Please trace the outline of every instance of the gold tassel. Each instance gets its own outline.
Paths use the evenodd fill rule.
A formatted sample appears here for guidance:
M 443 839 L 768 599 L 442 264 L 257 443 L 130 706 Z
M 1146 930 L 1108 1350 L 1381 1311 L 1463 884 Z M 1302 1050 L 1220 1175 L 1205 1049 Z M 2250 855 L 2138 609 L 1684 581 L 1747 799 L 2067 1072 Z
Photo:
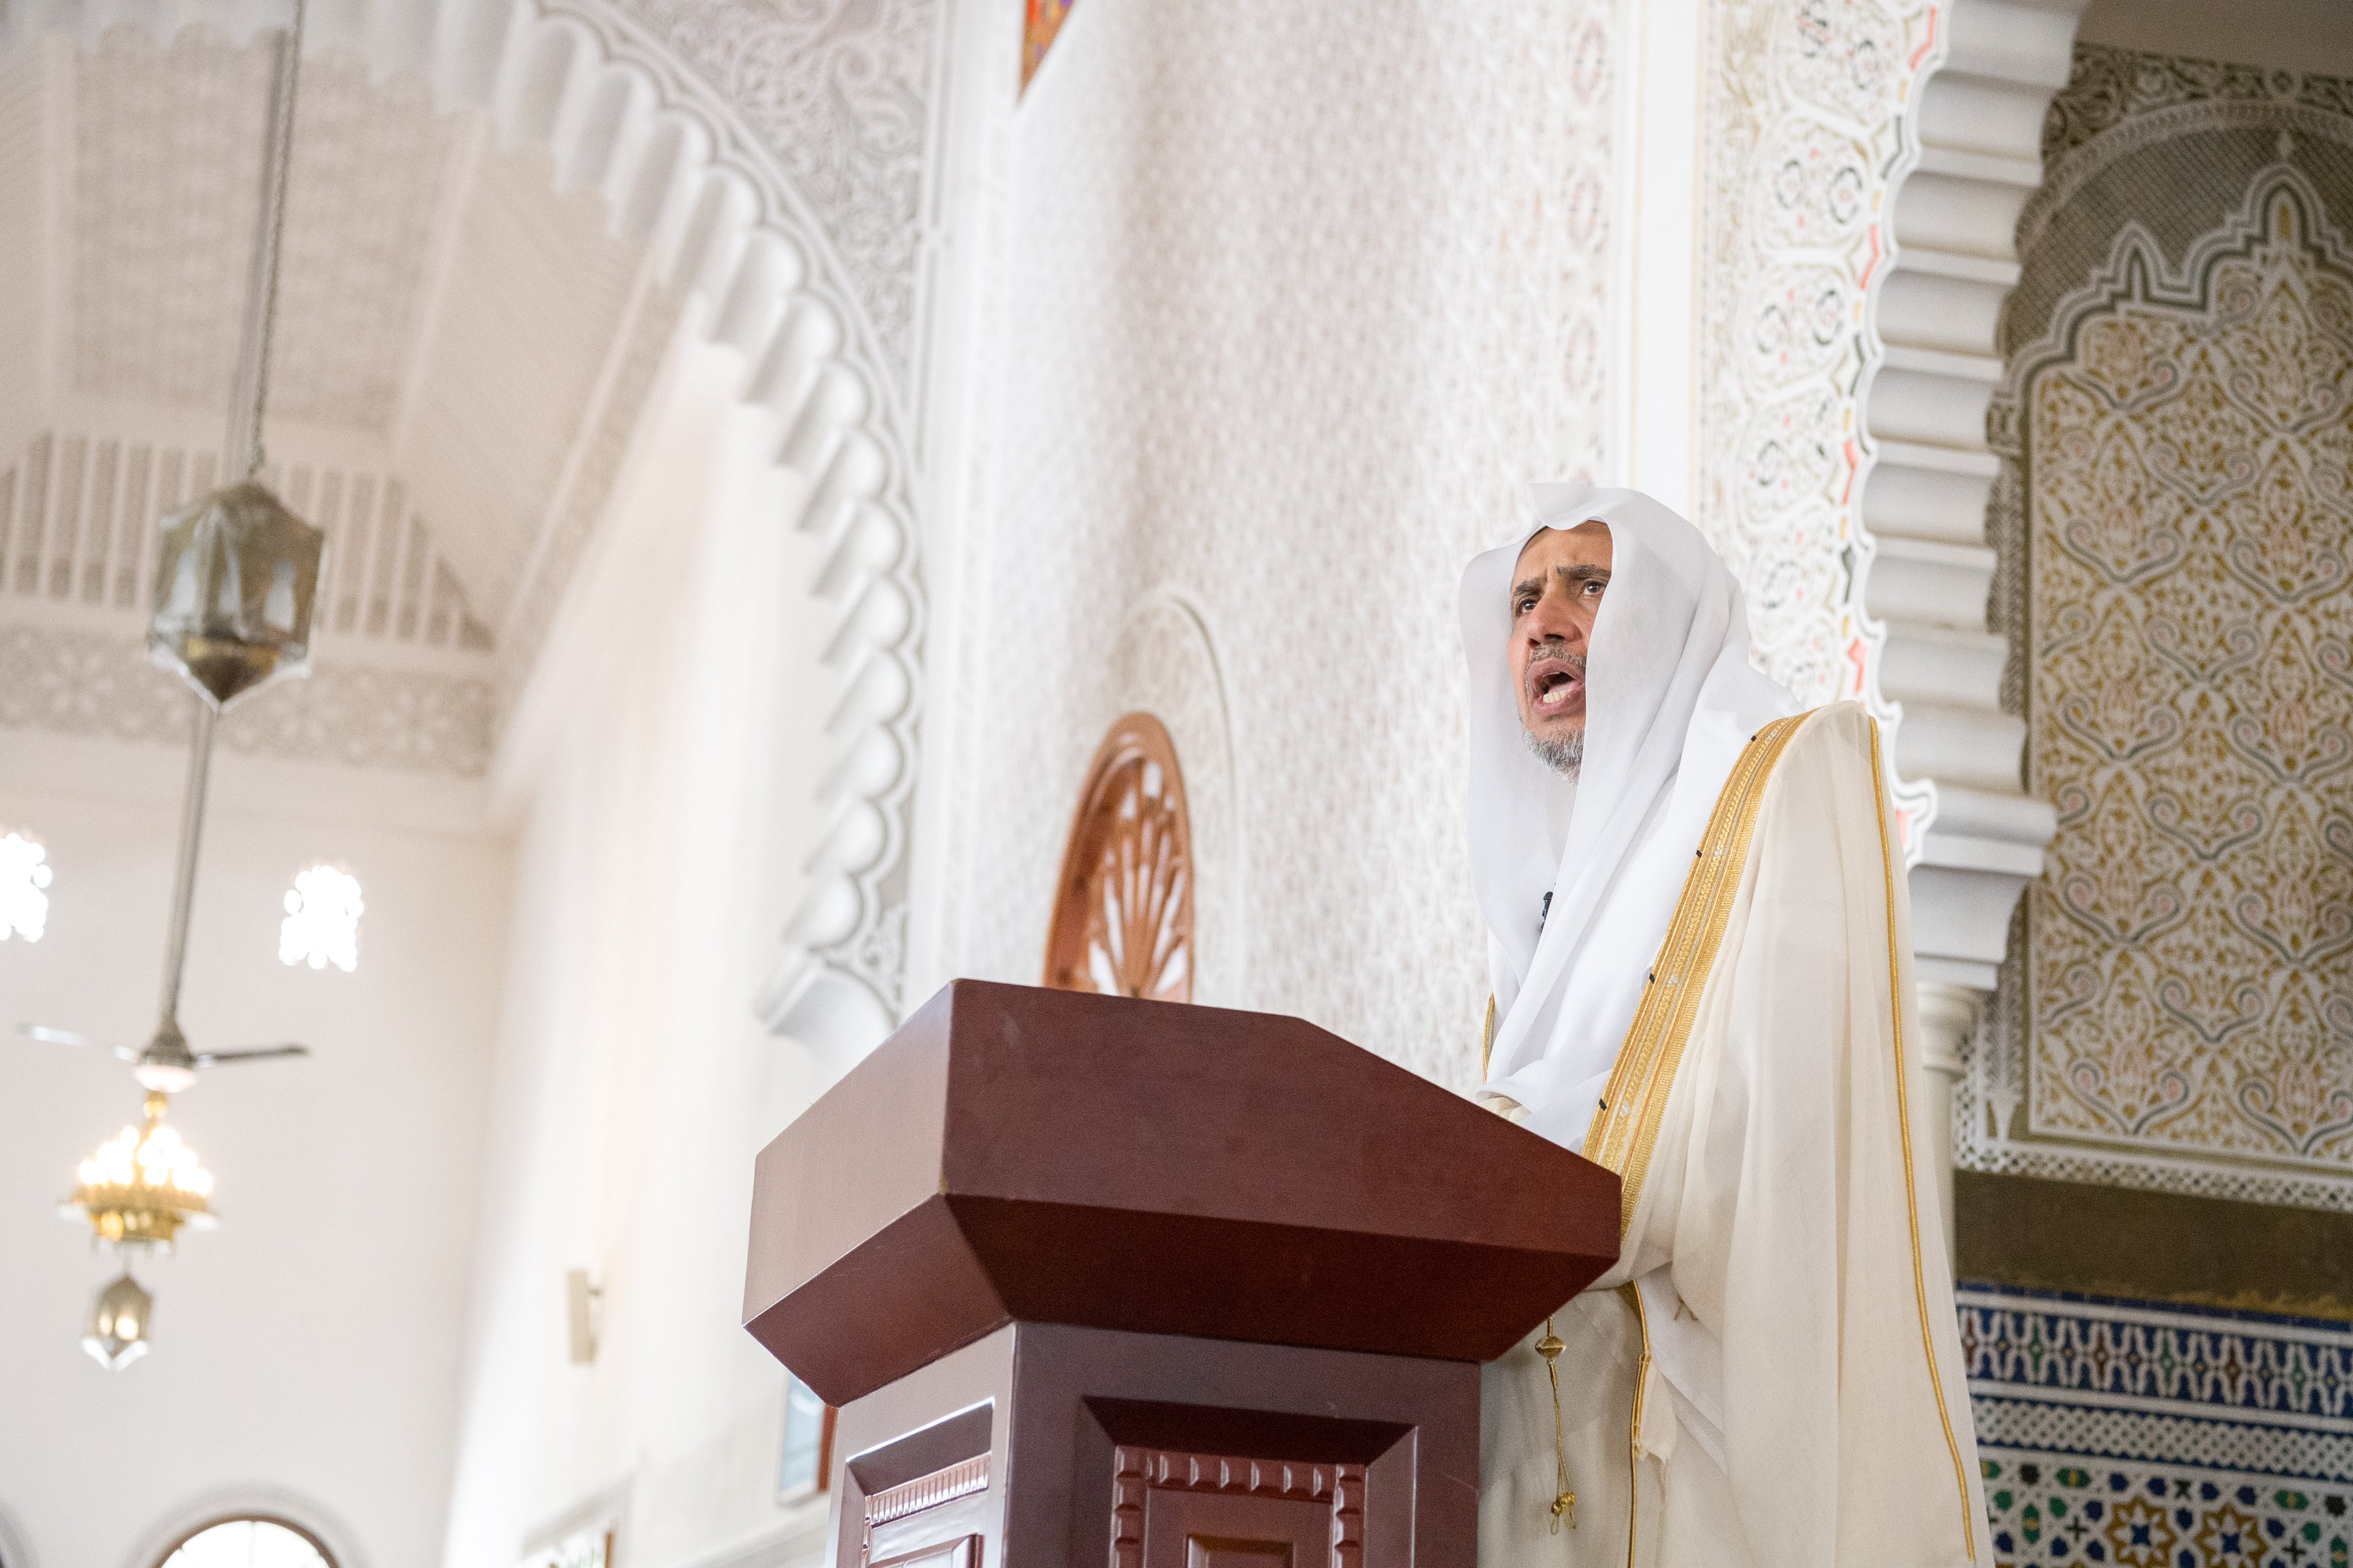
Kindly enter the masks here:
M 1556 1495 L 1551 1506 L 1550 1533 L 1557 1534 L 1565 1519 L 1570 1529 L 1576 1528 L 1575 1509 L 1577 1498 L 1569 1483 L 1565 1447 L 1565 1436 L 1556 1360 L 1566 1346 L 1554 1331 L 1552 1319 L 1547 1317 L 1545 1334 L 1534 1348 L 1546 1362 L 1550 1381 L 1556 1428 Z

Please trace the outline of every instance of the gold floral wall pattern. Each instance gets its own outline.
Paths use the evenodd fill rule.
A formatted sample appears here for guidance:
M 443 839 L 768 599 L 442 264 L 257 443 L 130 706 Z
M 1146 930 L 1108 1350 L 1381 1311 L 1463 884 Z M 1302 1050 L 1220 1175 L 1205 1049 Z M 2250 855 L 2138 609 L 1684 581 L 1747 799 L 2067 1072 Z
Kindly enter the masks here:
M 2102 275 L 2056 311 L 2040 359 L 2018 384 L 2027 506 L 2029 784 L 2061 813 L 2047 874 L 2028 894 L 2023 1005 L 2026 1134 L 2179 1161 L 2221 1161 L 2353 1177 L 2353 261 L 2308 181 L 2276 164 L 2257 175 L 2239 217 L 2200 242 L 2175 271 L 2146 234 L 2127 228 Z

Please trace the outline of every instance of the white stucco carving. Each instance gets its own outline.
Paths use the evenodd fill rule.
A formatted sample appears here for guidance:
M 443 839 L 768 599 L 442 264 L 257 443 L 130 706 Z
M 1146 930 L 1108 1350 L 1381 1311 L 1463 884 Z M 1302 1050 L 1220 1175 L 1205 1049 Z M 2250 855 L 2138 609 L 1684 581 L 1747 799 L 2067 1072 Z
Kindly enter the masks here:
M 1873 542 L 1862 598 L 1882 635 L 1873 677 L 1879 698 L 1895 713 L 1892 750 L 1897 775 L 1920 790 L 1911 876 L 1915 950 L 1923 981 L 1990 991 L 2020 889 L 2038 872 L 2054 825 L 2050 806 L 2023 794 L 2019 771 L 2024 728 L 2000 703 L 2005 640 L 1988 627 L 1988 603 L 1996 561 L 1986 537 L 1987 507 L 2000 468 L 1986 441 L 1986 406 L 2002 369 L 1996 334 L 2002 301 L 2019 277 L 2014 238 L 2020 211 L 2043 178 L 2039 137 L 2051 96 L 2066 83 L 2078 0 L 1953 0 L 1905 115 L 1915 155 L 1890 187 L 1892 255 L 1866 305 L 1884 354 L 1858 401 L 1873 458 L 1862 479 L 1862 518 Z

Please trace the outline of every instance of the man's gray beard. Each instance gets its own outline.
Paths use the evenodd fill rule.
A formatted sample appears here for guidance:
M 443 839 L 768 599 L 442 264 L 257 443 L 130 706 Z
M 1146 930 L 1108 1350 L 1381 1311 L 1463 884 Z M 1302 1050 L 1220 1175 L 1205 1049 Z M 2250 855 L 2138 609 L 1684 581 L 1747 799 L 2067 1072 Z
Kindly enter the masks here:
M 1579 776 L 1584 749 L 1584 733 L 1582 730 L 1555 737 L 1542 737 L 1524 726 L 1523 734 L 1531 752 L 1554 771 L 1573 781 Z

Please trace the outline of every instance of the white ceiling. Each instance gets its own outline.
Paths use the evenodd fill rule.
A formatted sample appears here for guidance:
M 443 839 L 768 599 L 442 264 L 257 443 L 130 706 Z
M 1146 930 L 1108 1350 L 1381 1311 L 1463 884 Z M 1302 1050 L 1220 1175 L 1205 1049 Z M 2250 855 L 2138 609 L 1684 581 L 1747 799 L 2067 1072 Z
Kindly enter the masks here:
M 444 549 L 481 605 L 511 605 L 576 441 L 589 426 L 600 376 L 623 339 L 640 266 L 638 250 L 606 237 L 604 201 L 589 192 L 554 195 L 553 160 L 535 150 L 482 154 L 450 206 L 456 221 L 445 283 L 429 300 L 425 320 L 411 335 L 417 353 L 411 406 L 396 440 L 396 461 L 441 535 Z
M 167 52 L 142 30 L 115 28 L 77 61 L 73 80 L 73 387 L 94 395 L 224 407 L 235 374 L 259 184 L 270 54 L 261 47 L 234 47 L 211 31 L 192 28 Z M 286 417 L 383 433 L 393 416 L 457 126 L 435 114 L 421 86 L 401 80 L 372 88 L 354 61 L 322 56 L 306 63 L 301 84 L 272 376 L 273 410 Z
M 557 193 L 548 154 L 495 147 L 483 114 L 438 115 L 422 83 L 400 77 L 372 84 L 358 61 L 324 50 L 305 59 L 301 85 L 271 378 L 272 459 L 383 475 L 398 484 L 437 571 L 453 575 L 470 620 L 494 633 L 523 621 L 516 647 L 494 637 L 497 687 L 512 691 L 545 617 L 516 616 L 566 581 L 583 531 L 635 426 L 676 306 L 650 285 L 642 248 L 610 238 L 603 199 L 589 192 Z M 161 47 L 146 28 L 116 27 L 85 53 L 54 34 L 0 70 L 0 202 L 16 216 L 0 227 L 0 268 L 13 281 L 0 303 L 0 361 L 26 369 L 0 396 L 0 468 L 47 437 L 187 443 L 222 426 L 235 373 L 259 190 L 270 35 L 244 46 L 196 26 Z M 12 578 L 0 587 L 0 618 L 23 589 Z

